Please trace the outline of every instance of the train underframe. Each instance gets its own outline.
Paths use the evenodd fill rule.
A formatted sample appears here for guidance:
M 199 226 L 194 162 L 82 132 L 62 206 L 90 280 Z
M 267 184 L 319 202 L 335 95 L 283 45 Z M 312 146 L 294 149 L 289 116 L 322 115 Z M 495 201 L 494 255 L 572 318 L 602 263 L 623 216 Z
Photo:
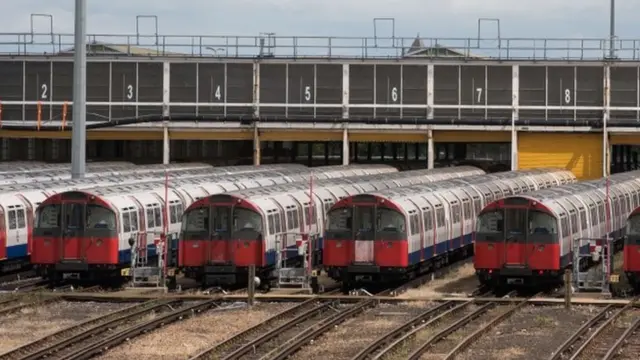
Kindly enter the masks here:
M 8 259 L 0 261 L 0 274 L 7 274 L 29 270 L 32 268 L 30 261 L 28 256 L 21 257 Z
M 561 264 L 566 263 L 566 265 L 560 266 L 556 269 L 533 269 L 526 264 L 509 265 L 505 265 L 497 269 L 476 269 L 476 275 L 481 285 L 494 289 L 519 288 L 527 288 L 532 289 L 553 286 L 564 286 L 564 274 L 566 270 L 573 270 L 573 252 L 566 256 L 568 260 L 559 262 Z M 581 259 L 579 266 L 581 273 L 601 262 L 586 257 Z M 614 254 L 622 250 L 623 244 L 620 238 L 613 242 L 613 252 Z
M 185 275 L 185 277 L 194 279 L 203 287 L 209 287 L 236 288 L 248 285 L 249 266 L 239 266 L 231 262 L 221 263 L 214 263 L 212 262 L 204 266 L 194 267 L 184 267 L 180 269 Z M 273 281 L 277 279 L 276 268 L 275 264 L 271 264 L 264 266 L 256 266 L 255 275 L 259 280 L 260 283 L 259 288 L 266 291 L 270 289 Z M 301 267 L 303 264 L 303 256 L 293 256 L 283 261 L 285 267 Z M 312 257 L 312 266 L 316 266 L 322 262 L 322 252 L 318 250 L 313 252 Z
M 340 282 L 343 293 L 347 293 L 351 290 L 358 287 L 379 286 L 386 286 L 407 281 L 465 259 L 473 255 L 473 245 L 469 244 L 457 249 L 412 265 L 408 267 L 383 267 L 372 264 L 357 264 L 355 263 L 345 267 L 326 267 L 325 270 L 333 280 Z
M 59 285 L 63 282 L 68 283 L 78 283 L 90 285 L 101 284 L 112 284 L 125 282 L 126 278 L 121 277 L 121 270 L 129 265 L 113 264 L 90 264 L 82 260 L 64 260 L 55 264 L 39 265 L 36 268 L 37 273 L 44 279 L 49 281 L 51 286 L 55 286 Z

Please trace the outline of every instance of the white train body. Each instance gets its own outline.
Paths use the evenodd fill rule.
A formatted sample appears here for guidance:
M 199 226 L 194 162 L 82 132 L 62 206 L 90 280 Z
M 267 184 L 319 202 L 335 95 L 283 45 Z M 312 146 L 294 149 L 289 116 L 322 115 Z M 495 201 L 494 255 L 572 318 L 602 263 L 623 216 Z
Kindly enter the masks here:
M 230 284 L 245 278 L 241 274 L 251 264 L 257 265 L 263 278 L 275 264 L 277 251 L 296 247 L 296 242 L 302 235 L 313 240 L 312 251 L 319 254 L 322 247 L 322 235 L 325 219 L 325 212 L 336 202 L 345 197 L 377 189 L 390 188 L 417 183 L 426 183 L 462 177 L 485 174 L 481 169 L 466 166 L 462 167 L 410 171 L 397 173 L 363 176 L 319 181 L 313 184 L 298 183 L 244 191 L 237 191 L 208 197 L 191 206 L 186 213 L 180 239 L 180 265 L 196 277 L 203 276 L 206 284 L 224 283 Z M 235 209 L 232 215 L 226 212 L 227 216 L 234 219 L 234 234 L 219 239 L 221 232 L 214 223 L 212 230 L 206 226 L 213 211 L 226 211 L 231 208 Z M 313 194 L 313 209 L 310 210 L 310 193 Z M 214 221 L 222 215 L 214 215 Z M 250 231 L 242 229 L 255 229 Z M 242 225 L 246 222 L 249 226 Z

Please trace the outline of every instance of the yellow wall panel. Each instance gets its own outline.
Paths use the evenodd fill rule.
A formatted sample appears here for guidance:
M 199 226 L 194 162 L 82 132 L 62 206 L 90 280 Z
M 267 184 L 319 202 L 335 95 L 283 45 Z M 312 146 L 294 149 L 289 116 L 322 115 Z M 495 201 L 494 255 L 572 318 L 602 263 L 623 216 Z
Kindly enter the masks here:
M 260 130 L 260 140 L 263 141 L 342 141 L 343 137 L 343 133 L 342 128 L 334 131 L 316 131 L 312 130 L 304 131 L 282 131 L 274 130 L 272 131 Z
M 435 142 L 445 142 L 449 143 L 453 142 L 478 143 L 482 143 L 511 142 L 511 132 L 505 131 L 464 131 L 434 131 L 433 134 Z
M 610 143 L 613 145 L 640 145 L 640 134 L 611 134 L 610 137 Z
M 175 130 L 170 130 L 169 134 L 170 140 L 253 140 L 253 130 L 249 131 L 240 131 L 236 130 L 232 131 L 208 130 L 203 130 L 197 131 Z
M 602 155 L 602 135 L 596 134 L 558 133 L 544 133 L 522 132 L 518 134 L 518 161 L 519 169 L 523 169 L 547 167 L 556 167 L 571 170 L 578 179 L 583 180 L 596 179 L 602 177 L 603 160 Z
M 349 131 L 349 142 L 386 142 L 409 143 L 427 143 L 427 136 L 426 132 L 400 133 L 391 133 L 386 131 L 374 132 L 359 132 Z

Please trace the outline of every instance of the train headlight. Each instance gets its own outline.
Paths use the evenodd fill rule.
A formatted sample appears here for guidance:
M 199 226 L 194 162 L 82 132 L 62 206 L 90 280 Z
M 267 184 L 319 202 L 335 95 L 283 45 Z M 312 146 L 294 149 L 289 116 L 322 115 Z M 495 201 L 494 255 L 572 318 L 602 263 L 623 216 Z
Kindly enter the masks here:
M 245 241 L 243 244 L 245 248 L 248 248 L 249 246 L 249 242 Z
M 393 244 L 391 243 L 393 242 L 387 242 L 387 248 L 391 248 Z
M 342 241 L 337 241 L 336 244 L 336 248 L 341 248 L 343 244 L 342 245 Z
M 488 249 L 489 250 L 493 250 L 494 246 L 491 242 L 490 245 L 489 243 L 487 247 Z
M 96 246 L 101 246 L 103 243 L 102 239 L 98 239 L 96 242 Z
M 542 252 L 543 251 L 545 247 L 544 245 L 540 245 L 539 247 L 538 245 L 538 251 Z
M 49 246 L 51 243 L 51 239 L 44 239 L 44 241 L 43 242 L 45 246 Z

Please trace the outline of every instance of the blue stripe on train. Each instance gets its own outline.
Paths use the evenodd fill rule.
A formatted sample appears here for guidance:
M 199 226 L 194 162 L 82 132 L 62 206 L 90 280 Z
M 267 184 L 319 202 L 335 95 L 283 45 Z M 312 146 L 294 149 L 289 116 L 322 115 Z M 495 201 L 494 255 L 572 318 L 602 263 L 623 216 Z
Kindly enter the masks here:
M 468 234 L 461 237 L 456 238 L 451 240 L 445 241 L 435 244 L 435 246 L 429 246 L 423 249 L 424 260 L 430 259 L 436 256 L 453 251 L 464 246 L 472 244 L 472 240 L 473 238 L 471 234 Z M 417 250 L 409 254 L 409 264 L 413 265 L 421 262 L 421 250 Z M 434 252 L 434 247 L 435 249 L 435 255 Z
M 18 245 L 9 246 L 6 248 L 7 254 L 7 259 L 11 259 L 18 258 L 26 257 L 28 255 L 27 248 L 27 244 L 22 244 Z

